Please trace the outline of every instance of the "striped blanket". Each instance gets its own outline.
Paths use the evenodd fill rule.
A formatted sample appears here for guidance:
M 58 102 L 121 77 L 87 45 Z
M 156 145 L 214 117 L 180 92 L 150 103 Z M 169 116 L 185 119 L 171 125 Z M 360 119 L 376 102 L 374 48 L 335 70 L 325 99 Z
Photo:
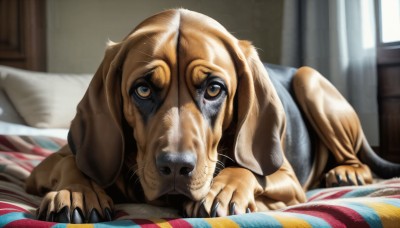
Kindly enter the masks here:
M 140 205 L 116 205 L 117 212 L 113 222 L 80 225 L 52 223 L 35 220 L 35 210 L 41 201 L 40 197 L 27 194 L 24 190 L 24 181 L 31 171 L 41 160 L 64 144 L 64 140 L 46 137 L 0 136 L 0 227 L 120 227 L 124 226 L 135 227 L 359 227 L 400 227 L 400 179 L 393 179 L 362 187 L 344 187 L 312 190 L 307 193 L 308 202 L 276 211 L 254 213 L 218 218 L 175 218 L 173 213 L 169 216 L 158 216 L 157 209 L 152 210 L 151 217 L 139 218 L 137 213 L 140 209 Z

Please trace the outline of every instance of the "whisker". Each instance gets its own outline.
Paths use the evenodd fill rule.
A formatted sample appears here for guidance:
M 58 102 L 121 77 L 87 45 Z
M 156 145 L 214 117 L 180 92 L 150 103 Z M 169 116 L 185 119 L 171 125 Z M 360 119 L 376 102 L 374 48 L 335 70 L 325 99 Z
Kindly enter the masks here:
M 140 179 L 140 176 L 136 174 L 141 170 L 144 170 L 144 167 L 138 168 L 134 168 L 138 166 L 137 165 L 135 165 L 131 167 L 128 172 L 132 174 L 130 175 L 128 180 L 129 182 L 133 180 L 132 179 L 136 177 L 135 183 L 136 185 L 137 181 Z
M 130 167 L 128 170 L 128 172 L 131 172 L 137 169 L 138 168 L 138 164 L 135 164 L 131 166 Z
M 135 50 L 138 52 L 148 57 L 154 58 L 153 57 L 155 56 L 152 55 L 139 50 Z
M 231 162 L 235 163 L 235 161 L 231 158 L 228 156 L 224 154 L 218 153 L 218 155 L 223 157 L 231 161 Z
M 225 164 L 222 162 L 218 160 L 216 164 L 218 167 L 218 165 L 222 167 L 223 168 L 225 168 Z
M 135 180 L 133 185 L 135 186 L 138 182 L 140 182 L 141 179 L 138 175 L 136 179 L 137 180 Z

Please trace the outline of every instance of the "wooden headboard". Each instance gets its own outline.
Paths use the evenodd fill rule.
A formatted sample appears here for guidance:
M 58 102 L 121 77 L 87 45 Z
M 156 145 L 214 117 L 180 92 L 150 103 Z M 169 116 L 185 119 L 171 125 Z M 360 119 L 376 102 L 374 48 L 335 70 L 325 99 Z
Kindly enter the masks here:
M 0 65 L 5 65 L 29 70 L 40 71 L 46 71 L 46 0 L 0 0 Z

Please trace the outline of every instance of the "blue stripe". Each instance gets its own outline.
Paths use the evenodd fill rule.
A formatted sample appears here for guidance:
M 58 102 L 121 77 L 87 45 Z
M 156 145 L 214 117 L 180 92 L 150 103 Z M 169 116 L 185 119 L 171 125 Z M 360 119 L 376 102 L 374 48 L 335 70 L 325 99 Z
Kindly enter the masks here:
M 57 144 L 51 140 L 47 137 L 41 136 L 37 136 L 32 138 L 35 142 L 36 143 L 41 147 L 45 149 L 52 150 L 50 151 L 55 151 L 59 150 L 61 146 Z
M 198 228 L 196 227 L 205 228 L 211 228 L 210 224 L 205 221 L 204 219 L 198 218 L 187 218 L 184 220 L 192 225 L 192 226 Z
M 384 203 L 392 205 L 396 207 L 399 207 L 400 209 L 400 199 L 394 198 L 381 198 Z
M 32 215 L 22 212 L 11 212 L 0 216 L 0 227 L 2 227 L 6 225 L 11 222 L 18 220 L 27 219 L 33 219 Z
M 345 194 L 341 197 L 339 198 L 344 198 L 361 197 L 366 196 L 378 190 L 378 188 L 374 187 L 370 187 L 372 188 L 361 188 L 353 190 Z
M 371 208 L 364 204 L 355 202 L 346 202 L 345 201 L 344 206 L 349 206 L 349 208 L 355 211 L 361 216 L 362 216 L 364 220 L 368 223 L 370 227 L 378 228 L 382 228 L 383 226 L 381 222 L 381 219 L 374 209 Z
M 241 227 L 282 227 L 282 224 L 272 216 L 262 213 L 251 213 L 247 214 L 237 215 L 227 217 L 236 223 Z
M 289 214 L 294 217 L 301 219 L 308 223 L 313 227 L 322 227 L 331 228 L 331 225 L 324 220 L 318 217 L 313 216 L 299 213 L 288 212 L 284 212 L 285 214 Z
M 51 227 L 54 228 L 66 228 L 67 227 L 67 223 L 58 223 L 53 226 Z

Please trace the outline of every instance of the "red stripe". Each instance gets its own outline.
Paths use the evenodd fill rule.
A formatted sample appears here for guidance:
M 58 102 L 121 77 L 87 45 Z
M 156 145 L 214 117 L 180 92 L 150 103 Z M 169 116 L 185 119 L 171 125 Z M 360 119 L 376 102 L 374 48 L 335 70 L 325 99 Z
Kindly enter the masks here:
M 115 214 L 114 219 L 117 219 L 121 217 L 129 215 L 127 212 L 120 210 L 116 211 Z
M 4 226 L 4 228 L 14 228 L 19 227 L 23 228 L 27 227 L 44 228 L 48 228 L 52 227 L 58 223 L 50 222 L 48 222 L 36 220 L 30 219 L 20 219 L 22 220 L 18 220 L 11 222 Z
M 139 225 L 143 228 L 159 228 L 159 226 L 152 221 L 144 219 L 132 219 L 132 221 L 138 225 Z
M 30 160 L 32 156 L 38 156 L 36 155 L 27 154 L 23 152 L 6 152 L 8 155 L 21 160 L 28 160 L 28 161 Z M 40 157 L 42 157 L 41 155 Z
M 6 152 L 8 156 L 9 156 L 13 159 L 7 159 L 13 162 L 14 164 L 18 164 L 18 167 L 26 170 L 27 171 L 32 171 L 33 167 L 30 166 L 29 163 L 25 162 L 26 161 L 30 162 L 29 161 L 30 159 L 26 157 L 26 155 L 19 153 Z
M 343 189 L 339 190 L 339 188 L 337 191 L 333 191 L 329 193 L 325 192 L 318 194 L 315 196 L 312 197 L 307 201 L 310 202 L 314 200 L 319 200 L 332 199 L 336 199 L 341 197 L 347 193 L 353 191 L 350 189 L 345 190 Z M 322 196 L 324 195 L 327 195 L 323 197 Z M 318 198 L 318 197 L 322 197 L 322 198 Z M 333 194 L 331 193 L 334 192 Z M 317 198 L 319 199 L 316 199 Z
M 30 212 L 20 207 L 16 206 L 15 205 L 2 202 L 0 202 L 0 207 L 2 210 L 0 210 L 0 215 L 9 213 L 10 212 L 15 212 L 16 209 L 19 212 L 23 212 L 28 213 Z M 5 209 L 10 209 L 8 210 L 4 210 Z
M 323 198 L 324 200 L 329 199 L 335 199 L 340 198 L 347 193 L 353 191 L 351 190 L 341 190 L 331 195 L 327 195 L 329 196 Z
M 184 228 L 188 227 L 192 227 L 192 225 L 188 222 L 183 219 L 167 219 L 165 220 L 169 220 L 168 221 L 172 227 L 180 227 Z
M 15 146 L 12 144 L 10 142 L 5 136 L 0 136 L 0 144 L 6 147 L 11 151 L 15 151 L 17 150 Z
M 1 208 L 0 211 L 0 216 L 10 213 L 15 212 L 21 212 L 18 210 L 14 209 L 10 209 L 6 208 L 8 209 Z
M 0 152 L 0 154 L 5 154 L 7 157 L 6 161 L 11 161 L 13 165 L 18 165 L 18 167 L 23 169 L 29 172 L 31 172 L 33 169 L 34 168 L 30 162 L 32 161 L 32 158 L 26 155 L 19 152 Z M 31 156 L 36 156 L 34 155 L 33 155 Z
M 378 183 L 380 184 L 386 186 L 384 185 L 394 184 L 398 184 L 400 183 L 400 179 L 398 178 L 392 178 L 394 179 L 385 180 L 384 182 Z
M 36 146 L 35 145 L 32 149 L 31 147 L 31 152 L 36 155 L 38 155 L 46 157 L 55 152 Z
M 400 195 L 392 195 L 388 196 L 386 196 L 384 197 L 391 198 L 400 199 Z
M 285 211 L 309 215 L 321 218 L 331 225 L 333 227 L 346 227 L 369 228 L 369 225 L 360 214 L 353 210 L 342 206 L 334 205 L 311 205 L 308 207 L 300 208 L 285 210 Z

